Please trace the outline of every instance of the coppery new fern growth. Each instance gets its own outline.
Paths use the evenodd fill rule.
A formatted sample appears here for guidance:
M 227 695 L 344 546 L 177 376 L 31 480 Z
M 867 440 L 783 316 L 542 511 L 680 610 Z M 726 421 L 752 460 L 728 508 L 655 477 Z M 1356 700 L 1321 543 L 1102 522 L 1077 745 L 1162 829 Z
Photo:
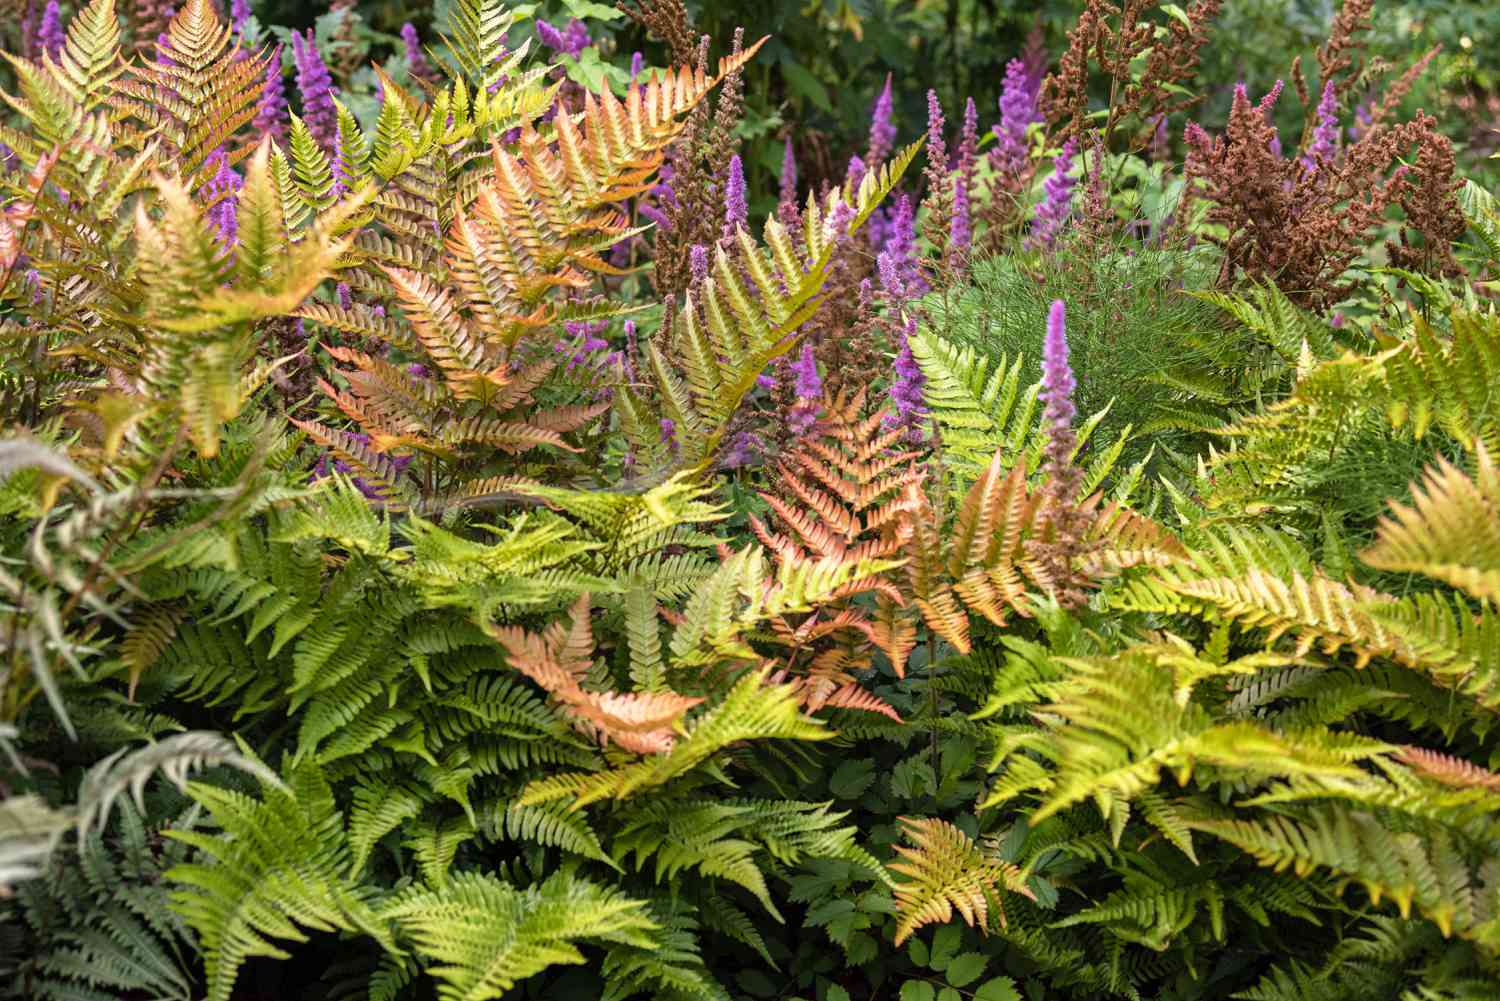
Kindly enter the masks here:
M 773 514 L 769 524 L 752 516 L 751 528 L 779 563 L 829 560 L 852 564 L 900 557 L 912 528 L 906 516 L 906 492 L 922 475 L 914 462 L 919 453 L 901 449 L 904 429 L 884 430 L 884 412 L 864 417 L 864 393 L 824 398 L 824 416 L 814 429 L 777 460 L 773 490 L 760 492 Z M 851 682 L 852 673 L 871 666 L 873 649 L 884 653 L 900 676 L 915 639 L 915 630 L 899 610 L 906 602 L 899 584 L 883 577 L 854 579 L 832 602 L 799 624 L 778 629 L 778 635 L 807 661 L 808 683 L 822 689 L 817 695 L 826 702 Z M 873 594 L 877 609 L 873 616 L 852 598 L 861 593 Z

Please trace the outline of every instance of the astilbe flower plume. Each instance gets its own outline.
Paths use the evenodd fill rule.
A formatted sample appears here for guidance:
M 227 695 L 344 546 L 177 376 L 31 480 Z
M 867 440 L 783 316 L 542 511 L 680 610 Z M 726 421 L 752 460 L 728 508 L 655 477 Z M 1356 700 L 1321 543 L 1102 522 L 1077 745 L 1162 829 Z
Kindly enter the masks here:
M 696 289 L 702 285 L 707 279 L 710 265 L 708 248 L 701 244 L 694 244 L 689 253 L 690 264 L 691 286 Z
M 1074 181 L 1070 175 L 1073 165 L 1072 158 L 1076 151 L 1076 139 L 1070 138 L 1053 161 L 1054 172 L 1044 184 L 1044 200 L 1036 207 L 1028 245 L 1035 249 L 1052 250 L 1070 215 Z
M 928 286 L 922 274 L 918 261 L 913 206 L 909 196 L 903 193 L 898 200 L 892 219 L 889 235 L 877 259 L 877 271 L 888 298 L 898 302 L 920 297 L 928 291 Z
M 37 32 L 37 41 L 40 48 L 52 59 L 59 58 L 66 41 L 58 0 L 49 0 L 44 10 Z
M 1023 169 L 1028 158 L 1030 146 L 1027 134 L 1029 126 L 1040 119 L 1037 106 L 1038 96 L 1025 64 L 1019 59 L 1011 59 L 1007 66 L 999 101 L 1000 121 L 991 129 L 997 142 L 990 154 L 991 163 L 997 170 L 1015 173 Z
M 853 191 L 858 191 L 867 172 L 866 162 L 858 156 L 852 156 L 846 170 L 846 182 Z
M 220 243 L 227 251 L 238 243 L 238 193 L 242 186 L 242 180 L 230 165 L 227 155 L 221 152 L 216 154 L 217 169 L 203 191 L 210 200 L 216 199 L 209 211 L 209 217 L 217 233 Z
M 877 166 L 888 158 L 894 149 L 897 133 L 893 119 L 894 114 L 893 103 L 892 75 L 888 73 L 884 85 L 873 106 L 867 153 L 864 162 L 871 167 Z
M 413 79 L 425 83 L 432 83 L 436 81 L 436 75 L 424 52 L 416 27 L 410 22 L 405 22 L 400 29 L 408 75 Z
M 272 52 L 267 65 L 266 77 L 256 109 L 253 128 L 258 134 L 269 134 L 279 143 L 285 143 L 287 131 L 287 110 L 282 73 L 281 50 L 279 44 Z
M 314 140 L 328 153 L 336 148 L 338 123 L 333 97 L 331 75 L 314 42 L 312 29 L 308 29 L 305 37 L 294 32 L 292 36 L 294 61 L 296 66 L 298 86 L 302 101 L 302 117 Z
M 957 255 L 966 255 L 972 244 L 973 236 L 972 209 L 972 189 L 976 178 L 978 137 L 978 116 L 976 104 L 971 97 L 966 104 L 954 180 L 954 207 L 950 238 L 950 246 Z
M 1313 132 L 1312 140 L 1302 159 L 1303 166 L 1308 173 L 1316 171 L 1321 163 L 1332 160 L 1335 154 L 1339 127 L 1337 112 L 1337 95 L 1333 81 L 1328 81 L 1325 86 L 1317 108 L 1317 123 Z
M 1224 249 L 1218 282 L 1226 287 L 1243 277 L 1276 283 L 1293 301 L 1311 308 L 1326 310 L 1347 296 L 1355 286 L 1345 273 L 1364 254 L 1374 231 L 1385 224 L 1386 213 L 1410 188 L 1400 157 L 1436 129 L 1434 119 L 1420 113 L 1410 122 L 1374 125 L 1337 157 L 1309 173 L 1299 159 L 1279 157 L 1270 146 L 1275 130 L 1266 117 L 1281 88 L 1277 87 L 1258 103 L 1252 103 L 1243 84 L 1236 87 L 1225 133 L 1212 137 L 1198 124 L 1190 122 L 1184 134 L 1188 149 L 1185 172 L 1188 182 L 1209 205 L 1205 221 L 1222 230 L 1207 237 Z
M 899 336 L 900 346 L 893 365 L 894 379 L 889 390 L 889 396 L 894 410 L 884 421 L 888 428 L 905 427 L 907 440 L 916 443 L 922 440 L 921 426 L 927 414 L 924 395 L 925 378 L 911 351 L 910 339 L 916 330 L 915 319 L 908 319 Z
M 778 212 L 783 215 L 788 207 L 795 211 L 797 200 L 797 187 L 798 183 L 797 164 L 792 140 L 789 136 L 785 141 L 783 161 L 779 184 L 779 195 Z
M 741 157 L 737 154 L 730 158 L 724 186 L 724 217 L 722 239 L 728 241 L 733 239 L 738 228 L 745 226 L 748 220 L 748 212 L 746 184 Z
M 935 90 L 928 90 L 927 164 L 924 173 L 926 184 L 924 234 L 931 245 L 937 248 L 946 248 L 949 242 L 953 210 L 953 192 L 949 183 L 950 167 L 945 137 L 946 122 L 942 108 Z
M 789 366 L 794 379 L 796 401 L 787 415 L 787 425 L 794 434 L 802 435 L 811 430 L 821 412 L 821 402 L 823 389 L 813 344 L 804 340 L 799 357 Z
M 1042 354 L 1042 379 L 1039 397 L 1045 404 L 1043 420 L 1047 436 L 1043 465 L 1046 481 L 1041 498 L 1044 526 L 1044 537 L 1031 541 L 1030 552 L 1042 569 L 1059 604 L 1068 607 L 1079 607 L 1087 600 L 1078 586 L 1079 580 L 1073 568 L 1073 559 L 1083 548 L 1091 517 L 1078 503 L 1085 472 L 1073 461 L 1078 442 L 1074 424 L 1078 413 L 1073 398 L 1077 383 L 1070 364 L 1064 302 L 1057 300 L 1050 305 Z
M 231 0 L 230 10 L 232 27 L 236 33 L 243 34 L 246 25 L 252 14 L 249 0 Z

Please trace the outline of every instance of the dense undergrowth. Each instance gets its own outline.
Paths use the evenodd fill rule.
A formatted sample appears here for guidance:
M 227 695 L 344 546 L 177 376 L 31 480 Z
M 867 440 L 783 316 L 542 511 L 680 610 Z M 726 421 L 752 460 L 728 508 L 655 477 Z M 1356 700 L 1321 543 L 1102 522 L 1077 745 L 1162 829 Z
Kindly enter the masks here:
M 757 59 L 789 42 L 705 29 L 678 0 L 564 4 L 571 22 L 499 0 L 453 0 L 381 64 L 347 3 L 306 34 L 265 26 L 246 2 L 28 9 L 6 71 L 0 145 L 0 993 L 26 999 L 1043 999 L 1478 1001 L 1500 991 L 1500 316 L 1494 308 L 1500 209 L 1443 123 L 1410 104 L 1432 62 L 1370 58 L 1371 4 L 1346 0 L 1313 54 L 1262 95 L 1208 78 L 1221 4 L 1089 3 L 1056 53 L 1035 35 L 994 92 L 949 108 L 930 90 L 925 136 L 896 128 L 905 80 L 877 89 L 868 135 L 848 149 L 791 135 L 768 171 Z M 623 22 L 650 34 L 660 67 L 591 43 Z

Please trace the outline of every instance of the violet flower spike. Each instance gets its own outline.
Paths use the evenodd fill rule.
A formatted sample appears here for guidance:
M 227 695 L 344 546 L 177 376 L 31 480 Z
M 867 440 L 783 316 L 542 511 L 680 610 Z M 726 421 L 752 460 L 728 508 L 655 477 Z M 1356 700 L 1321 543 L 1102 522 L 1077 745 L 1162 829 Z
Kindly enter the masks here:
M 797 166 L 792 139 L 788 137 L 785 143 L 779 190 L 779 205 L 795 205 L 797 200 Z
M 294 60 L 297 70 L 297 81 L 302 100 L 303 119 L 315 141 L 328 153 L 336 149 L 338 124 L 337 113 L 333 99 L 331 75 L 315 45 L 312 29 L 308 29 L 305 37 L 294 32 L 292 36 Z
M 900 337 L 900 348 L 893 365 L 896 378 L 888 391 L 895 412 L 887 416 L 885 423 L 890 428 L 901 426 L 907 428 L 907 439 L 914 443 L 922 441 L 920 426 L 927 414 L 924 395 L 925 378 L 911 351 L 910 339 L 916 330 L 915 319 L 908 319 Z
M 643 53 L 639 51 L 635 51 L 632 55 L 630 66 L 630 83 L 634 84 L 643 72 L 644 68 L 644 60 Z
M 898 302 L 919 297 L 927 292 L 929 288 L 921 272 L 917 259 L 917 243 L 915 230 L 913 205 L 909 196 L 904 193 L 898 201 L 891 221 L 889 234 L 877 260 L 884 290 Z M 887 282 L 884 277 L 887 270 L 893 278 Z
M 707 280 L 710 266 L 708 248 L 701 244 L 695 244 L 690 248 L 689 257 L 691 283 L 694 288 L 700 286 Z
M 1076 182 L 1068 175 L 1072 169 L 1072 159 L 1077 147 L 1076 137 L 1069 139 L 1054 161 L 1054 171 L 1044 184 L 1045 199 L 1037 206 L 1028 243 L 1032 249 L 1052 250 L 1070 215 L 1072 194 Z
M 270 135 L 279 143 L 285 143 L 287 131 L 287 106 L 282 75 L 281 49 L 279 45 L 273 50 L 267 66 L 266 75 L 253 122 L 253 128 L 257 133 Z
M 1320 163 L 1331 161 L 1336 151 L 1336 145 L 1339 133 L 1339 123 L 1337 113 L 1337 98 L 1332 80 L 1326 83 L 1317 108 L 1317 124 L 1314 130 L 1311 143 L 1301 160 L 1301 164 L 1308 175 L 1315 173 Z
M 346 311 L 351 310 L 353 303 L 351 290 L 349 285 L 344 282 L 338 282 L 335 288 L 337 302 L 340 308 Z
M 799 357 L 788 367 L 795 378 L 796 401 L 787 415 L 788 426 L 795 434 L 802 435 L 811 430 L 821 412 L 821 401 L 823 389 L 812 344 L 804 340 Z
M 58 0 L 49 0 L 44 10 L 37 32 L 37 42 L 44 53 L 53 60 L 59 59 L 66 42 L 66 36 L 62 25 L 60 8 Z
M 997 141 L 991 159 L 999 169 L 1017 173 L 1023 168 L 1030 152 L 1030 144 L 1027 133 L 1029 126 L 1037 117 L 1037 95 L 1032 88 L 1025 64 L 1019 59 L 1012 59 L 1007 65 L 999 101 L 1000 121 L 992 130 Z
M 405 22 L 400 30 L 408 73 L 411 78 L 419 80 L 431 80 L 434 76 L 432 68 L 421 45 L 417 30 L 411 22 Z
M 245 26 L 252 14 L 249 0 L 231 0 L 230 11 L 232 29 L 238 34 L 243 35 Z
M 928 134 L 927 157 L 932 169 L 946 173 L 949 168 L 947 148 L 944 136 L 946 123 L 943 111 L 935 90 L 931 88 L 928 93 Z
M 866 174 L 867 168 L 864 160 L 857 156 L 853 156 L 849 162 L 846 174 L 846 182 L 856 194 Z
M 725 240 L 733 239 L 738 229 L 746 225 L 748 220 L 748 211 L 746 185 L 741 157 L 737 154 L 730 159 L 724 190 L 724 222 L 722 235 Z
M 965 252 L 971 247 L 973 234 L 972 225 L 971 191 L 976 177 L 978 137 L 978 115 L 975 103 L 971 97 L 966 103 L 965 112 L 958 153 L 959 157 L 954 184 L 954 212 L 950 230 L 950 244 L 960 253 Z
M 209 218 L 216 230 L 221 245 L 226 251 L 238 243 L 238 222 L 237 217 L 238 195 L 243 183 L 239 175 L 230 167 L 227 155 L 220 152 L 215 154 L 218 164 L 216 172 L 205 187 L 206 197 L 219 199 L 209 211 Z
M 332 154 L 329 162 L 332 185 L 330 193 L 334 199 L 339 199 L 348 193 L 350 180 L 345 159 L 342 131 L 336 128 Z
M 877 98 L 872 109 L 872 117 L 866 161 L 869 166 L 876 166 L 886 160 L 893 150 L 897 135 L 896 129 L 893 123 L 893 108 L 892 75 L 888 73 L 883 89 Z

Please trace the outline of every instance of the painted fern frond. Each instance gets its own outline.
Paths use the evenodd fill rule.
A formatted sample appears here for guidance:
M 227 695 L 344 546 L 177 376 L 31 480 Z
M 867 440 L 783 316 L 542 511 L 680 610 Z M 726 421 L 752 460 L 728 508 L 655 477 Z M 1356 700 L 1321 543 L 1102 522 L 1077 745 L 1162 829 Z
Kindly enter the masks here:
M 575 940 L 627 943 L 649 948 L 654 927 L 644 903 L 608 888 L 561 873 L 538 885 L 520 890 L 492 876 L 461 872 L 441 888 L 412 887 L 382 907 L 382 916 L 394 922 L 411 941 L 439 983 L 437 994 L 442 1001 L 485 1001 L 500 997 L 520 981 L 552 966 L 586 962 Z
M 796 694 L 785 686 L 766 686 L 764 672 L 751 672 L 738 681 L 722 701 L 688 725 L 686 734 L 669 752 L 609 771 L 592 773 L 571 772 L 531 782 L 516 801 L 524 805 L 541 804 L 560 799 L 571 799 L 575 809 L 606 798 L 622 799 L 647 788 L 658 786 L 695 768 L 738 741 L 775 739 L 818 740 L 830 738 L 832 733 L 803 715 Z
M 1391 513 L 1378 525 L 1375 544 L 1360 556 L 1365 563 L 1378 569 L 1418 573 L 1439 580 L 1500 607 L 1500 471 L 1483 448 L 1477 456 L 1475 475 L 1470 477 L 1442 459 L 1426 475 L 1422 484 L 1413 486 L 1412 505 L 1392 503 Z
M 894 933 L 897 946 L 923 925 L 950 922 L 955 911 L 971 926 L 986 931 L 992 913 L 1003 925 L 1005 918 L 1001 892 L 1008 891 L 1035 899 L 1020 869 L 1005 862 L 987 857 L 960 829 L 938 818 L 901 818 L 903 837 L 911 844 L 895 846 L 900 861 L 890 863 L 889 869 L 903 878 L 895 882 L 895 900 L 899 919 Z

